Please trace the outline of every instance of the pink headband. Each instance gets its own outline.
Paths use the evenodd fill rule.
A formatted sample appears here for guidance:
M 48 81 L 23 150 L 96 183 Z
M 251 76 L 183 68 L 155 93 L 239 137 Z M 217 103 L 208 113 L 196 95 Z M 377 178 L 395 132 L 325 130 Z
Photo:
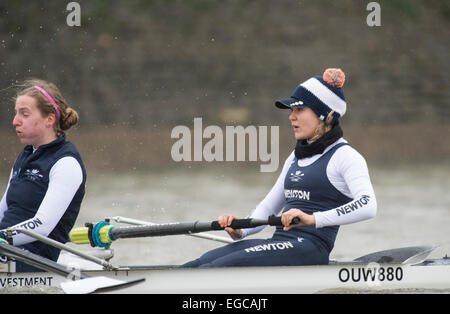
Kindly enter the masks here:
M 56 103 L 52 97 L 42 88 L 38 86 L 32 86 L 37 89 L 41 92 L 41 93 L 45 95 L 47 99 L 51 102 L 59 120 L 61 115 L 60 111 Z

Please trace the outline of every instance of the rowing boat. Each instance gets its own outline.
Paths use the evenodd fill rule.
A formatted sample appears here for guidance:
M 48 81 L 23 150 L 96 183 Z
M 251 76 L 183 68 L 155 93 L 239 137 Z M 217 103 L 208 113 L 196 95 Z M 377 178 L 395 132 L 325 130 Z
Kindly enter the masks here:
M 23 288 L 49 289 L 56 288 L 58 292 L 73 293 L 112 292 L 129 293 L 147 293 L 208 294 L 215 293 L 272 294 L 365 291 L 408 291 L 421 290 L 450 292 L 450 258 L 428 259 L 429 254 L 435 250 L 438 246 L 421 246 L 398 248 L 371 253 L 351 261 L 331 261 L 329 265 L 311 266 L 232 267 L 228 268 L 182 268 L 170 265 L 154 266 L 116 266 L 111 263 L 112 250 L 110 245 L 95 249 L 95 253 L 86 253 L 61 244 L 57 244 L 62 249 L 66 251 L 56 263 L 4 244 L 0 244 L 0 253 L 11 257 L 8 262 L 0 265 L 0 288 L 17 290 Z M 166 234 L 168 227 L 173 234 L 182 234 L 181 228 L 189 235 L 209 229 L 204 224 L 196 222 L 192 224 L 153 224 L 119 217 L 123 221 L 141 226 L 119 227 L 114 234 L 118 238 L 144 236 L 152 236 Z M 47 270 L 47 272 L 19 273 L 14 272 L 14 262 L 13 258 Z M 54 243 L 49 239 L 35 234 L 28 230 L 17 230 L 47 243 Z M 214 237 L 215 242 L 223 240 Z M 257 221 L 256 223 L 269 223 Z
M 446 259 L 441 260 L 427 260 L 417 265 L 397 264 L 391 264 L 340 262 L 325 266 L 300 266 L 246 267 L 193 269 L 179 268 L 168 266 L 121 267 L 115 270 L 84 270 L 83 272 L 91 276 L 101 276 L 128 282 L 146 278 L 142 283 L 121 290 L 121 293 L 179 293 L 183 294 L 238 293 L 264 294 L 285 293 L 314 293 L 332 291 L 348 291 L 352 289 L 359 291 L 371 290 L 378 291 L 418 289 L 435 290 L 448 290 L 450 286 L 450 262 Z M 60 287 L 68 278 L 49 273 L 7 273 L 0 273 L 0 284 L 1 288 L 14 287 Z M 77 289 L 67 291 L 77 293 Z

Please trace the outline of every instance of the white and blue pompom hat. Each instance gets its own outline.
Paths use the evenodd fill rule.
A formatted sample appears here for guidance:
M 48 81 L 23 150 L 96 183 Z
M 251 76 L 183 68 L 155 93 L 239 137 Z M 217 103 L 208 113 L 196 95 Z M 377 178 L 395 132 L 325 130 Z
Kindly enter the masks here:
M 322 76 L 315 76 L 300 84 L 293 93 L 290 98 L 276 101 L 275 105 L 279 108 L 284 109 L 289 109 L 298 106 L 306 106 L 313 110 L 320 120 L 325 120 L 329 113 L 333 110 L 333 123 L 335 124 L 339 123 L 339 118 L 345 114 L 346 110 L 346 102 L 342 88 L 345 81 L 345 74 L 341 69 L 331 68 L 326 70 Z

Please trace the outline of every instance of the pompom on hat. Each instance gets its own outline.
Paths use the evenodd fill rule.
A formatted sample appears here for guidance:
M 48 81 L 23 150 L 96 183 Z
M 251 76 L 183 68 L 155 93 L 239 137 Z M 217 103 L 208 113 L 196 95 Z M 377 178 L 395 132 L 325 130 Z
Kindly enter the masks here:
M 293 93 L 290 98 L 276 101 L 275 105 L 279 108 L 284 109 L 289 109 L 298 106 L 307 106 L 314 111 L 320 120 L 325 120 L 329 113 L 334 110 L 333 119 L 335 124 L 339 123 L 338 119 L 346 113 L 346 103 L 342 87 L 345 82 L 345 74 L 341 69 L 335 68 L 330 68 L 325 70 L 322 76 L 315 76 L 300 84 Z

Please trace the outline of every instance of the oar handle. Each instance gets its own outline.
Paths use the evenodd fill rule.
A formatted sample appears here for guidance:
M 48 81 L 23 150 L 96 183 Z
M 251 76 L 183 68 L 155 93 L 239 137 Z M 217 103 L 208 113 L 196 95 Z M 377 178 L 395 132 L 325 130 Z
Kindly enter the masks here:
M 281 226 L 283 225 L 281 221 L 281 216 L 278 216 L 272 215 L 268 217 L 268 225 L 273 226 Z M 299 224 L 301 220 L 300 219 L 299 217 L 294 217 L 291 222 L 290 225 L 292 225 Z
M 237 229 L 250 228 L 257 226 L 264 225 L 262 224 L 267 224 L 267 220 L 259 220 L 248 218 L 245 219 L 237 219 L 233 220 L 229 227 L 233 229 Z M 220 226 L 219 222 L 217 221 L 212 221 L 211 226 L 211 230 L 224 230 L 225 228 Z
M 237 219 L 233 220 L 229 227 L 233 229 L 238 229 L 251 228 L 263 225 L 277 226 L 281 226 L 283 225 L 281 221 L 281 216 L 270 215 L 267 219 L 257 219 L 253 218 Z M 223 230 L 224 228 L 220 226 L 218 221 L 213 221 L 211 224 L 211 230 Z M 291 225 L 294 225 L 300 223 L 300 218 L 295 216 L 291 222 Z

